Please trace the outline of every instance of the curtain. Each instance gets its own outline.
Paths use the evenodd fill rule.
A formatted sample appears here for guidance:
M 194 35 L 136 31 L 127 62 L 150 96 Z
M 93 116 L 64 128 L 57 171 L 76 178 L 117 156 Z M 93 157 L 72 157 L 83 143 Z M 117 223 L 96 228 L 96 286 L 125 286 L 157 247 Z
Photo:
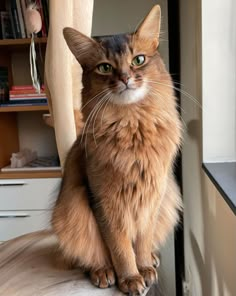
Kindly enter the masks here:
M 49 125 L 54 126 L 56 139 L 57 147 L 62 168 L 68 151 L 72 145 L 76 138 L 77 131 L 76 129 L 75 118 L 80 116 L 79 110 L 81 102 L 81 75 L 82 71 L 80 66 L 73 56 L 67 46 L 63 36 L 63 28 L 68 26 L 76 29 L 87 35 L 91 36 L 93 8 L 93 0 L 72 0 L 68 1 L 60 0 L 49 0 L 50 24 L 49 33 L 46 51 L 45 64 L 45 85 L 48 98 L 51 117 L 47 120 Z

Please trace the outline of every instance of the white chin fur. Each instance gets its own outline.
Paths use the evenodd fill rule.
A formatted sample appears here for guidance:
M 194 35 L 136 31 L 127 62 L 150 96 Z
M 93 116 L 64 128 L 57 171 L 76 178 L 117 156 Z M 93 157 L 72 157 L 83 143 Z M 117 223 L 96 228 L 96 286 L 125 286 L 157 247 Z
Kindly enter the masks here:
M 147 87 L 144 85 L 142 85 L 142 86 L 136 89 L 127 89 L 122 92 L 123 93 L 113 94 L 112 97 L 111 101 L 115 104 L 119 105 L 124 104 L 130 104 L 135 103 L 143 99 L 147 93 Z

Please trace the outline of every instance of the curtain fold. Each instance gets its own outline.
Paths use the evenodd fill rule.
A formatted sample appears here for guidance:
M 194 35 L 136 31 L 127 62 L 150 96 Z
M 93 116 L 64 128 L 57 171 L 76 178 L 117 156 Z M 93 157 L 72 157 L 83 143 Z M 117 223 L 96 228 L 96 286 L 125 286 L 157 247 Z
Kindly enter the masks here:
M 79 110 L 81 102 L 81 77 L 82 71 L 80 66 L 73 56 L 67 46 L 62 33 L 64 27 L 72 27 L 89 36 L 91 36 L 93 8 L 93 0 L 72 0 L 68 1 L 60 0 L 49 0 L 50 5 L 49 9 L 50 13 L 50 25 L 46 51 L 45 64 L 45 85 L 48 98 L 51 117 L 51 125 L 55 127 L 55 132 L 57 147 L 62 168 L 63 168 L 66 155 L 76 138 L 76 131 L 75 116 L 79 116 Z

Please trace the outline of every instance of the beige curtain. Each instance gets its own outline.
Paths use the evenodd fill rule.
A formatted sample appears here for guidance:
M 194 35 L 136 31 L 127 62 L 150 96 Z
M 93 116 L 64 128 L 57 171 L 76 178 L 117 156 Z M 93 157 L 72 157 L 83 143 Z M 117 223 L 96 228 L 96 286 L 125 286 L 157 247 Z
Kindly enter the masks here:
M 91 35 L 93 8 L 93 0 L 71 0 L 67 1 L 61 0 L 50 0 L 50 26 L 46 52 L 45 65 L 45 81 L 46 89 L 49 101 L 49 105 L 51 117 L 48 121 L 49 124 L 54 126 L 58 151 L 62 167 L 63 167 L 66 155 L 76 138 L 75 116 L 79 113 L 75 111 L 80 108 L 81 97 L 80 93 L 81 89 L 81 68 L 69 50 L 64 39 L 62 31 L 64 27 L 72 27 L 77 29 L 87 35 Z

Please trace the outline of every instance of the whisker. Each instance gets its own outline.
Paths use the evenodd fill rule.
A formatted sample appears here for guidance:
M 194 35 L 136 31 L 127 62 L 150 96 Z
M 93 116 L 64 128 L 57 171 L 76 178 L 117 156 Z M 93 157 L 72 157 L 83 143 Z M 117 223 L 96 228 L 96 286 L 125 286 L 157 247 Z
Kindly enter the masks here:
M 97 104 L 101 103 L 99 102 L 101 101 L 98 101 L 93 108 L 88 116 L 84 125 L 83 131 L 82 133 L 81 142 L 80 142 L 82 145 L 83 140 L 87 125 L 88 125 L 90 119 L 93 114 L 93 113 L 96 109 L 97 108 Z
M 92 116 L 91 116 L 88 124 L 87 127 L 85 134 L 85 148 L 87 145 L 87 139 L 90 125 L 94 116 L 98 110 L 101 105 L 103 104 L 104 98 L 104 97 L 96 104 L 96 108 L 93 109 Z M 96 141 L 94 138 L 94 140 L 96 146 Z
M 83 108 L 96 98 L 101 98 L 99 97 L 103 95 L 107 93 L 106 92 L 110 91 L 111 88 L 106 88 L 106 89 L 102 91 L 96 95 L 85 104 L 81 109 L 81 112 Z M 89 123 L 87 122 L 89 119 L 91 115 L 92 117 L 92 114 L 90 114 L 94 111 L 92 109 L 91 111 L 84 125 L 84 126 L 81 139 L 81 143 L 82 143 L 84 135 L 86 129 L 86 125 Z M 94 109 L 96 106 L 95 104 Z
M 144 80 L 147 82 L 155 84 L 162 85 L 168 87 L 172 89 L 174 89 L 182 94 L 186 97 L 193 101 L 201 110 L 202 108 L 202 106 L 197 99 L 187 92 L 171 84 L 167 84 L 156 81 L 150 80 Z
M 82 106 L 81 111 L 92 101 L 96 98 L 105 93 L 109 90 L 111 89 L 109 88 L 107 88 L 105 89 L 99 93 L 97 94 L 93 97 L 87 102 L 86 103 L 86 104 Z
M 111 102 L 111 100 L 110 100 L 112 97 L 113 96 L 109 96 L 109 97 L 104 108 L 101 118 L 101 127 L 102 125 L 103 119 L 105 112 L 106 109 L 109 102 Z
M 109 93 L 105 96 L 103 100 L 103 105 L 102 103 L 98 110 L 94 118 L 93 125 L 93 136 L 96 147 L 97 147 L 97 144 L 95 134 L 94 130 L 95 132 L 95 123 L 98 115 L 103 106 L 106 104 L 107 100 L 109 100 L 110 96 L 112 92 Z
M 181 113 L 179 113 L 180 118 L 183 124 L 187 131 L 187 125 L 182 116 L 181 117 Z M 161 93 L 156 90 L 154 92 L 152 89 L 151 93 L 153 93 L 154 95 L 158 94 L 156 95 L 160 95 L 163 93 Z M 178 106 L 186 115 L 186 112 L 178 105 Z M 161 96 L 161 98 L 164 98 L 166 96 Z M 170 97 L 169 95 L 168 97 Z
M 170 98 L 174 98 L 174 96 L 165 95 L 165 94 L 160 91 L 155 90 L 151 90 L 151 92 L 155 93 L 153 94 L 161 95 L 161 98 L 167 98 L 165 97 Z M 185 115 L 186 113 L 186 112 L 177 102 L 177 108 L 179 108 Z
M 92 117 L 94 113 L 95 113 L 101 102 L 100 100 L 95 106 L 91 112 L 89 118 L 87 125 L 87 127 L 84 133 L 85 135 L 84 145 L 85 149 L 86 157 L 86 159 L 88 155 L 87 152 L 87 138 L 88 128 L 88 124 L 90 124 L 91 120 L 91 115 Z

